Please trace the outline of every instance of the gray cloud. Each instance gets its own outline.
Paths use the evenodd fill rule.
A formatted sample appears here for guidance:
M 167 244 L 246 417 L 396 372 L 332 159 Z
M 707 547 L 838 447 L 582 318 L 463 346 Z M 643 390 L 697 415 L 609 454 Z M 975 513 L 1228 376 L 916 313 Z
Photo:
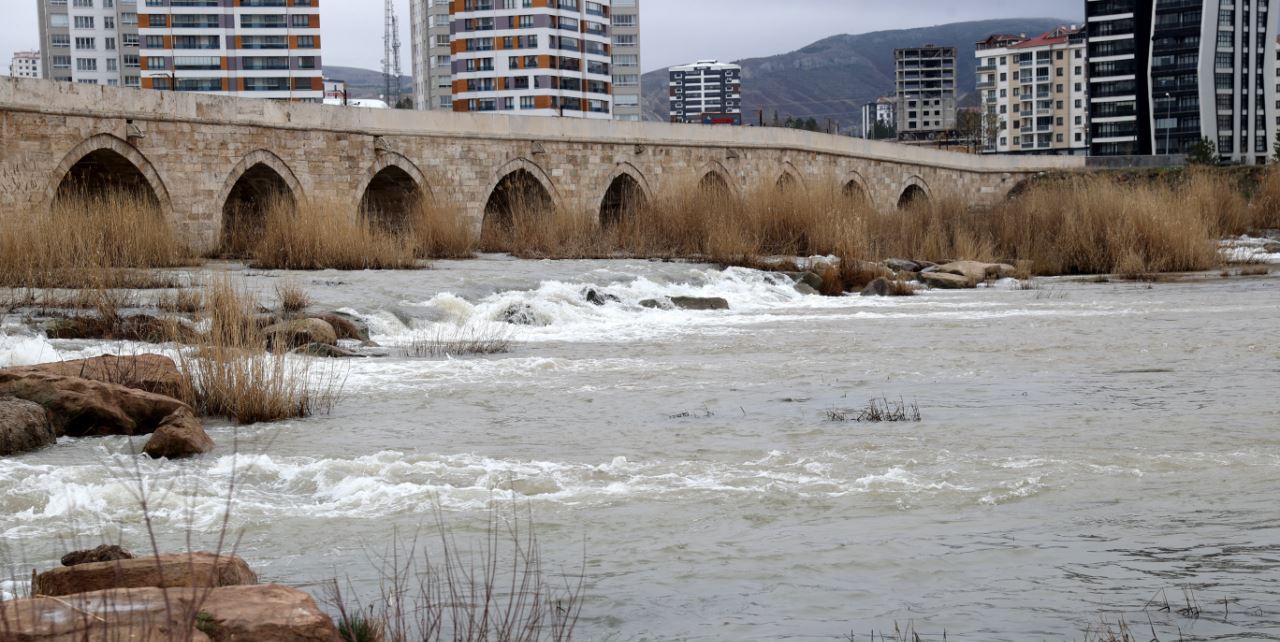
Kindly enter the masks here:
M 644 68 L 648 70 L 703 58 L 737 59 L 788 52 L 830 35 L 924 26 L 975 19 L 1037 16 L 1079 20 L 1083 13 L 1083 0 L 811 0 L 642 0 L 642 51 Z M 327 64 L 373 68 L 381 67 L 383 30 L 382 3 L 375 0 L 326 0 L 321 4 L 324 56 Z M 4 7 L 0 30 L 0 73 L 6 73 L 12 52 L 38 45 L 36 0 L 0 0 Z M 402 23 L 402 67 L 410 74 L 408 0 L 396 0 Z

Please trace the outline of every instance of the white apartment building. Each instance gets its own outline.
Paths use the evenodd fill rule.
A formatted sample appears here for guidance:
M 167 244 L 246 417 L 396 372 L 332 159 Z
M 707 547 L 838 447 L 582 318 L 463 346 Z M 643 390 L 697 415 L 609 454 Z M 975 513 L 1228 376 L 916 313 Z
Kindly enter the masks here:
M 9 74 L 12 77 L 27 78 L 41 78 L 40 63 L 41 54 L 37 51 L 20 51 L 14 53 L 9 69 Z
M 687 123 L 742 125 L 741 94 L 741 66 L 712 60 L 701 60 L 694 63 L 669 68 L 669 113 L 671 122 Z
M 867 139 L 875 138 L 877 124 L 883 130 L 892 131 L 896 126 L 896 115 L 897 99 L 893 97 L 880 97 L 874 102 L 863 105 L 861 112 L 862 130 L 862 138 Z
M 602 118 L 607 114 L 598 110 L 607 103 L 613 119 L 640 120 L 641 114 L 639 19 L 640 0 L 612 0 L 606 3 L 577 0 L 410 0 L 414 108 L 422 110 L 492 111 L 531 115 Z M 592 91 L 603 81 L 609 88 L 607 95 Z M 603 53 L 605 60 L 587 50 Z
M 147 88 L 307 102 L 322 102 L 324 91 L 321 58 L 319 0 L 236 0 L 233 6 L 225 0 L 144 0 L 145 6 L 139 8 L 139 34 L 142 40 L 141 63 L 142 87 Z
M 1089 150 L 1089 112 L 1087 46 L 1084 28 L 1076 26 L 1064 26 L 1036 37 L 997 35 L 977 44 L 977 87 L 981 97 L 984 152 L 1007 154 L 1086 155 Z
M 37 0 L 41 49 L 40 74 L 43 78 L 89 84 L 136 87 L 140 85 L 140 57 L 137 4 L 136 0 Z
M 628 121 L 642 121 L 640 26 L 639 0 L 612 0 L 611 7 L 612 70 L 613 78 L 613 115 L 615 120 Z

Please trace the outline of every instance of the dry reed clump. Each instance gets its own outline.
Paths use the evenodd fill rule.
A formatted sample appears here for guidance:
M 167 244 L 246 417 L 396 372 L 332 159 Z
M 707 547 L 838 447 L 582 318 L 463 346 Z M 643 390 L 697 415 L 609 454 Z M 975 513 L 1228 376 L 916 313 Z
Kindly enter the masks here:
M 204 296 L 201 291 L 189 289 L 182 289 L 162 293 L 155 299 L 155 307 L 161 311 L 177 313 L 194 314 L 204 311 Z
M 263 233 L 253 252 L 253 267 L 263 269 L 319 270 L 324 269 L 352 270 L 373 269 L 412 269 L 418 267 L 411 242 L 403 236 L 377 228 L 367 219 L 359 217 L 340 204 L 321 202 L 296 206 L 284 199 L 274 199 L 266 207 Z
M 302 286 L 295 281 L 290 279 L 283 282 L 275 288 L 281 311 L 290 314 L 303 311 L 311 305 L 311 298 Z
M 1238 234 L 1250 231 L 1269 230 L 1280 230 L 1280 167 L 1273 165 L 1267 169 L 1260 181 L 1251 204 L 1251 214 L 1248 230 L 1228 230 L 1229 234 Z
M 109 189 L 100 191 L 72 190 L 60 194 L 48 215 L 28 215 L 0 221 L 0 286 L 50 288 L 141 288 L 174 286 L 174 277 L 149 273 L 142 270 L 194 265 L 193 254 L 180 242 L 154 200 L 134 191 Z
M 335 371 L 314 368 L 312 359 L 291 356 L 281 351 L 268 351 L 266 339 L 259 330 L 256 301 L 221 277 L 209 285 L 205 296 L 208 331 L 202 344 L 191 350 L 179 352 L 178 363 L 184 382 L 184 399 L 203 415 L 227 417 L 239 424 L 275 421 L 307 416 L 330 409 L 337 399 L 341 386 Z
M 582 574 L 575 577 L 544 571 L 540 545 L 529 516 L 522 516 L 513 508 L 509 511 L 491 510 L 482 540 L 464 547 L 436 511 L 437 542 L 415 540 L 403 546 L 395 542 L 383 557 L 381 592 L 367 607 L 343 594 L 339 582 L 329 584 L 326 599 L 337 613 L 338 632 L 346 642 L 572 642 L 582 606 Z
M 466 325 L 445 329 L 441 328 L 427 334 L 421 334 L 414 337 L 405 351 L 406 356 L 415 357 L 450 357 L 504 354 L 510 352 L 513 341 L 510 330 L 501 327 L 489 325 L 483 326 Z
M 421 259 L 464 259 L 474 257 L 478 247 L 479 240 L 474 233 L 472 225 L 461 208 L 450 203 L 436 203 L 423 200 L 410 212 L 409 225 L 414 255 Z

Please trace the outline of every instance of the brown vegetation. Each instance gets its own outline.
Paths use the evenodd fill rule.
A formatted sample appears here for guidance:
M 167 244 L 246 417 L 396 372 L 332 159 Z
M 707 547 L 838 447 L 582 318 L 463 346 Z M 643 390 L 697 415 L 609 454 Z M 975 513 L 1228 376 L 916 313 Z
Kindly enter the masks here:
M 598 229 L 593 219 L 564 209 L 544 211 L 517 201 L 507 216 L 488 216 L 481 245 L 488 251 L 505 251 L 521 257 L 580 258 L 628 256 L 692 258 L 727 264 L 762 267 L 761 257 L 831 255 L 842 258 L 841 267 L 821 271 L 825 294 L 858 289 L 883 274 L 861 263 L 895 257 L 942 262 L 961 260 L 1016 263 L 1021 273 L 1042 275 L 1108 273 L 1133 276 L 1160 272 L 1205 270 L 1218 266 L 1217 239 L 1275 225 L 1280 217 L 1280 171 L 1269 172 L 1251 203 L 1228 176 L 1207 171 L 1189 171 L 1180 181 L 1163 183 L 1124 181 L 1109 175 L 1074 176 L 1038 185 L 993 208 L 973 211 L 960 199 L 942 195 L 935 200 L 918 202 L 901 211 L 877 211 L 839 190 L 833 181 L 817 181 L 806 189 L 782 189 L 771 183 L 756 185 L 740 196 L 725 190 L 690 184 L 663 194 L 618 221 Z
M 472 225 L 461 208 L 451 204 L 434 204 L 423 201 L 410 215 L 410 227 L 415 257 L 422 259 L 463 259 L 473 257 L 477 250 L 478 240 L 474 233 Z
M 179 367 L 184 379 L 183 398 L 203 415 L 225 416 L 240 424 L 274 421 L 297 417 L 305 417 L 330 408 L 336 401 L 341 385 L 335 371 L 313 369 L 313 360 L 288 356 L 283 350 L 268 351 L 267 339 L 260 331 L 256 314 L 257 303 L 223 277 L 210 283 L 206 296 L 209 330 L 203 344 L 193 350 L 179 352 Z
M 192 253 L 180 242 L 154 202 L 135 192 L 120 190 L 93 192 L 73 190 L 60 195 L 47 215 L 18 217 L 12 220 L 0 220 L 0 287 L 75 288 L 148 288 L 174 286 L 173 278 L 138 270 L 193 265 Z
M 287 313 L 297 313 L 303 311 L 311 305 L 310 297 L 300 284 L 292 280 L 287 280 L 276 286 L 276 292 L 279 302 L 281 311 Z
M 331 269 L 348 270 L 379 269 L 410 269 L 418 267 L 411 242 L 403 236 L 380 229 L 339 204 L 320 202 L 297 206 L 283 199 L 274 199 L 265 211 L 265 225 L 261 239 L 253 251 L 253 266 L 257 268 L 307 270 Z

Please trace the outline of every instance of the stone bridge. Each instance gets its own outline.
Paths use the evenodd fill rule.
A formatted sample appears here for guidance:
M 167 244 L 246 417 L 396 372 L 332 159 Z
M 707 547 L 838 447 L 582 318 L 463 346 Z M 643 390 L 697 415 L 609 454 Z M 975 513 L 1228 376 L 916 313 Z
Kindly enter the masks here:
M 0 215 L 44 215 L 65 185 L 109 181 L 130 184 L 151 193 L 182 236 L 198 250 L 216 247 L 224 221 L 269 193 L 282 192 L 298 203 L 336 202 L 354 212 L 396 209 L 417 198 L 445 198 L 464 209 L 476 226 L 514 190 L 601 221 L 638 200 L 684 185 L 711 184 L 739 194 L 762 182 L 812 189 L 825 184 L 886 210 L 916 199 L 951 194 L 977 206 L 994 204 L 1024 179 L 1042 171 L 1083 168 L 1083 158 L 975 156 L 777 128 L 741 128 L 347 108 L 9 78 L 0 81 Z

